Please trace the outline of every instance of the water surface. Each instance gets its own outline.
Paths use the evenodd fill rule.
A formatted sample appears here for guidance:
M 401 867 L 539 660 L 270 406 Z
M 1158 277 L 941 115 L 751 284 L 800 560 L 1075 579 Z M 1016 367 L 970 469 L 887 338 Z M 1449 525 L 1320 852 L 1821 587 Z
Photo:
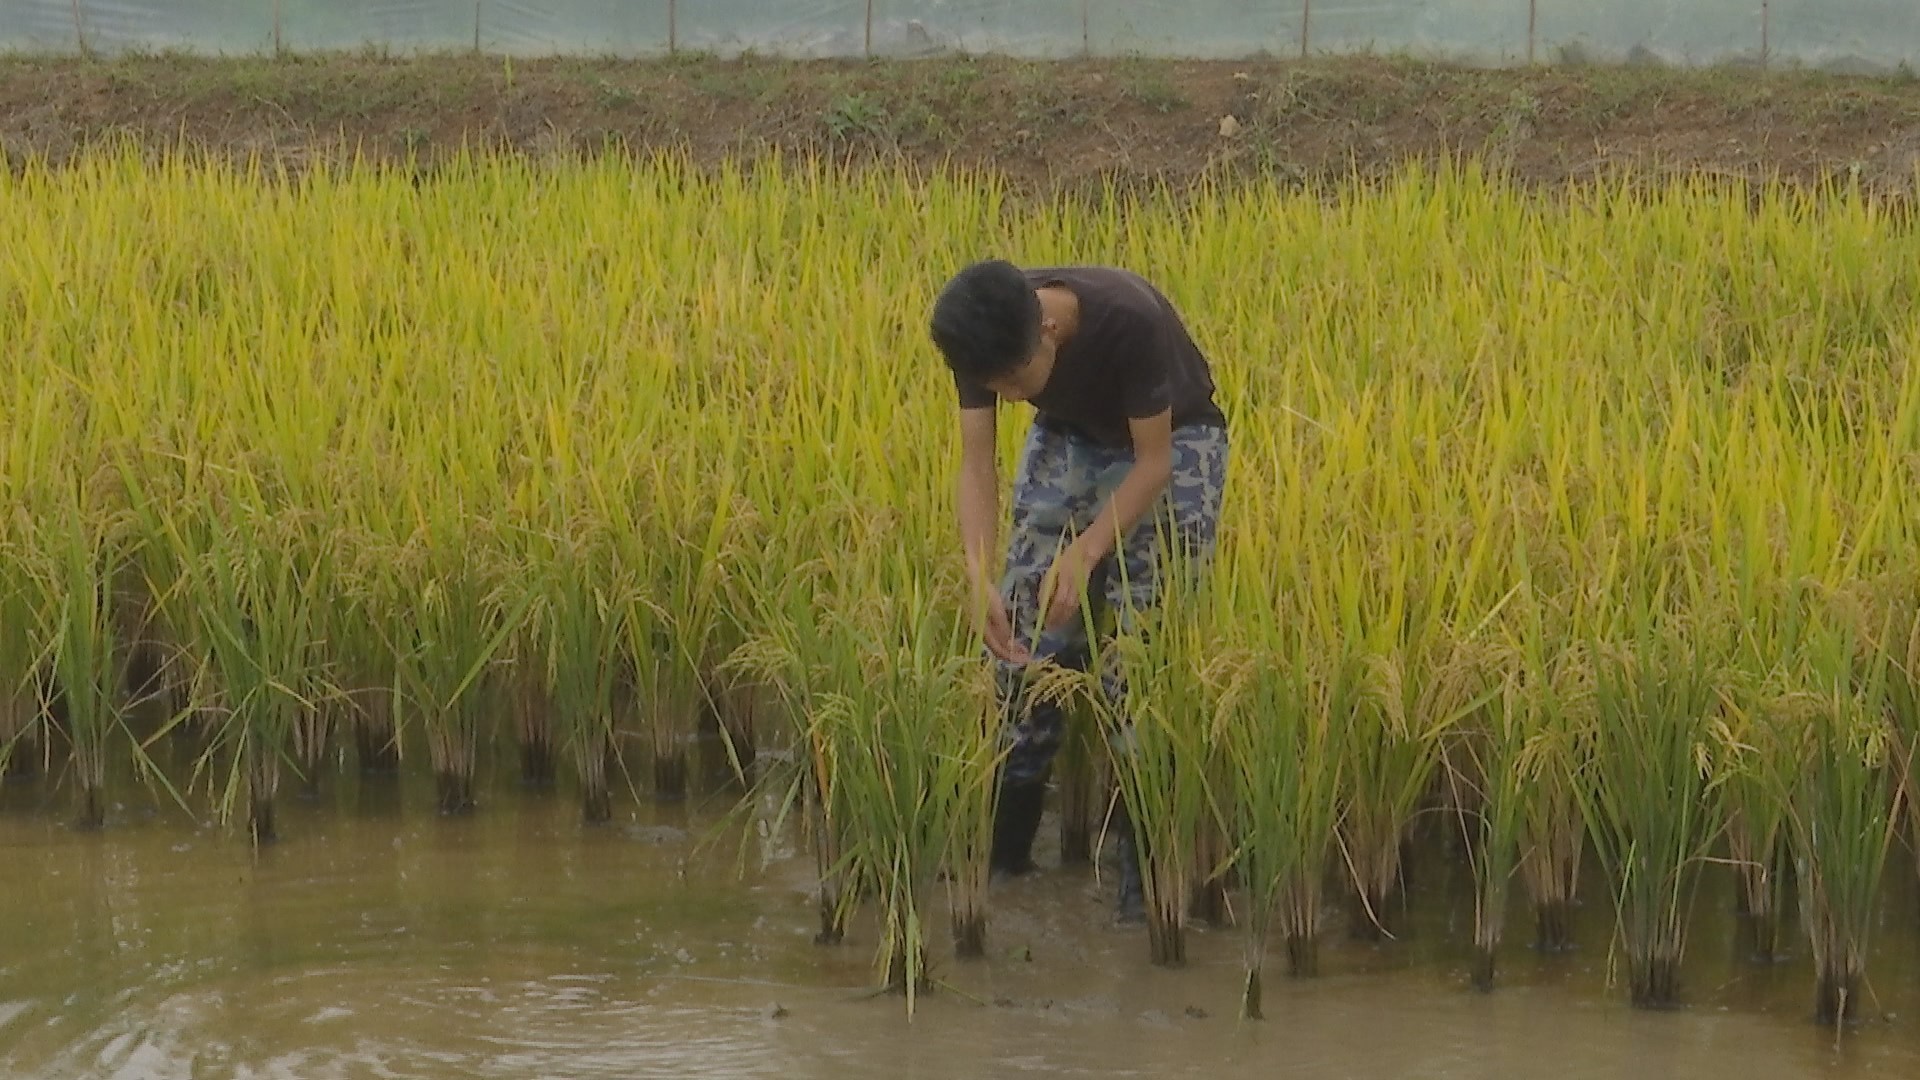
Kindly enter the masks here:
M 1143 932 L 1110 926 L 1106 888 L 1088 868 L 1058 869 L 1043 841 L 1044 874 L 997 889 L 988 959 L 958 963 L 943 937 L 934 942 L 940 984 L 909 1021 L 901 998 L 871 993 L 873 924 L 861 920 L 844 946 L 817 947 L 806 852 L 755 840 L 740 875 L 736 831 L 705 849 L 726 797 L 670 808 L 626 801 L 612 827 L 582 828 L 573 799 L 495 783 L 470 818 L 437 816 L 426 777 L 360 779 L 344 773 L 317 802 L 284 802 L 281 844 L 262 851 L 122 784 L 109 829 L 88 835 L 69 829 L 66 796 L 43 781 L 0 791 L 0 1078 L 169 1078 L 884 1077 L 1338 1077 L 1851 1077 L 1920 1075 L 1920 939 L 1911 861 L 1894 860 L 1870 966 L 1873 1018 L 1839 1037 L 1810 1023 L 1811 975 L 1797 926 L 1787 959 L 1764 968 L 1745 960 L 1724 880 L 1710 879 L 1693 922 L 1682 1009 L 1634 1011 L 1610 979 L 1604 896 L 1589 897 L 1574 955 L 1535 955 L 1518 909 L 1495 993 L 1467 988 L 1471 910 L 1465 872 L 1436 851 L 1418 862 L 1395 942 L 1350 941 L 1341 911 L 1331 911 L 1320 979 L 1287 980 L 1272 956 L 1265 1021 L 1238 1019 L 1241 932 L 1194 927 L 1184 970 L 1151 966 Z

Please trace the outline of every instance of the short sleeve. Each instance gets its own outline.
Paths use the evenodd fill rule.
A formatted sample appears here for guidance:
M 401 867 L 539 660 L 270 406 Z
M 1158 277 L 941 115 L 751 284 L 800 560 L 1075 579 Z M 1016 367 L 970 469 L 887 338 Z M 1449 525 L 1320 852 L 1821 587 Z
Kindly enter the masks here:
M 1128 419 L 1142 419 L 1158 415 L 1172 406 L 1172 389 L 1167 328 L 1163 319 L 1145 318 L 1131 339 L 1119 366 L 1122 378 L 1121 403 Z
M 960 409 L 990 408 L 997 404 L 998 398 L 993 391 L 964 379 L 955 372 L 954 379 Z

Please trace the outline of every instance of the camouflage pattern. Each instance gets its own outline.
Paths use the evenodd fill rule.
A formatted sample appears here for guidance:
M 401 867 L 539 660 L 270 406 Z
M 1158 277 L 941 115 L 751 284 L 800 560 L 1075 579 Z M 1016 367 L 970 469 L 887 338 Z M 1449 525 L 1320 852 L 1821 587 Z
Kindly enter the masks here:
M 1039 591 L 1054 557 L 1080 532 L 1088 528 L 1133 463 L 1131 450 L 1103 446 L 1034 424 L 1023 448 L 1013 484 L 1011 531 L 1001 588 L 1015 636 L 1036 657 L 1084 672 L 1093 653 L 1080 612 L 1063 630 L 1033 633 L 1041 618 Z M 1224 428 L 1198 424 L 1174 430 L 1172 475 L 1164 493 L 1118 548 L 1095 568 L 1088 583 L 1087 598 L 1124 627 L 1128 614 L 1151 608 L 1160 601 L 1162 576 L 1173 566 L 1172 554 L 1188 554 L 1179 564 L 1194 574 L 1203 570 L 1213 554 L 1228 462 L 1228 438 Z M 1004 714 L 1002 741 L 1007 750 L 1004 781 L 1012 785 L 1044 781 L 1065 734 L 1065 717 L 1057 706 L 1025 702 L 1022 688 L 1024 666 L 1003 661 L 992 658 Z M 1109 701 L 1124 700 L 1125 684 L 1117 665 L 1103 665 L 1101 685 Z

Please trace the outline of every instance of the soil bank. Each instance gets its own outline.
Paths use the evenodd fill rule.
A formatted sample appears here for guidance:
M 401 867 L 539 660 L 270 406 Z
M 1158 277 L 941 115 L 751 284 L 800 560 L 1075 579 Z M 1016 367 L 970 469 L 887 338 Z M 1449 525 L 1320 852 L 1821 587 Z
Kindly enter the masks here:
M 101 140 L 127 136 L 154 147 L 179 144 L 297 164 L 348 145 L 367 157 L 430 163 L 473 143 L 540 154 L 677 149 L 704 163 L 749 159 L 774 151 L 822 154 L 853 162 L 894 159 L 994 168 L 1022 192 L 1090 189 L 1106 183 L 1168 182 L 1274 175 L 1309 185 L 1389 172 L 1409 161 L 1465 156 L 1488 160 L 1529 186 L 1576 183 L 1627 169 L 1656 178 L 1680 172 L 1808 184 L 1851 182 L 1894 197 L 1912 194 L 1920 158 L 1920 79 L 1751 70 L 1572 67 L 1484 70 L 1384 59 L 1237 62 L 1140 60 L 1040 61 L 970 58 L 872 62 L 691 58 L 653 60 L 515 59 L 460 54 L 397 58 L 353 54 L 232 59 L 147 55 L 108 59 L 16 57 L 0 60 L 0 150 L 16 168 L 32 158 L 60 161 Z

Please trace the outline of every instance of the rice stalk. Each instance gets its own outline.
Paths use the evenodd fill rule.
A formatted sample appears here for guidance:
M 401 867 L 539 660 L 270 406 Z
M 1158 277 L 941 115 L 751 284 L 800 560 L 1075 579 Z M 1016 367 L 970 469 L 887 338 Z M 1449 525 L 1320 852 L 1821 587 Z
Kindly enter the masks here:
M 1198 599 L 1193 584 L 1171 575 L 1163 585 L 1157 610 L 1134 613 L 1106 647 L 1125 679 L 1125 700 L 1108 702 L 1095 674 L 1062 674 L 1094 711 L 1108 743 L 1115 786 L 1136 841 L 1147 920 L 1149 955 L 1153 964 L 1178 968 L 1186 963 L 1186 922 L 1197 882 L 1216 875 L 1223 867 L 1201 866 L 1195 838 L 1203 829 L 1218 828 L 1217 794 L 1209 784 L 1218 770 L 1212 766 L 1224 717 L 1220 710 L 1220 680 L 1227 677 L 1216 651 L 1204 601 Z
M 1339 727 L 1350 716 L 1360 683 L 1358 659 L 1342 655 L 1337 643 L 1317 640 L 1293 626 L 1270 593 L 1249 589 L 1234 598 L 1236 636 L 1249 643 L 1225 654 L 1235 666 L 1223 703 L 1229 774 L 1230 833 L 1238 842 L 1235 865 L 1247 889 L 1247 937 L 1242 1012 L 1248 1018 L 1262 1017 L 1264 957 L 1276 917 L 1285 945 L 1289 974 L 1308 978 L 1318 973 L 1321 888 L 1334 851 L 1350 760 L 1340 752 Z M 1240 577 L 1239 589 L 1253 584 Z
M 1816 980 L 1815 1017 L 1822 1024 L 1837 1026 L 1857 1018 L 1882 877 L 1904 813 L 1903 779 L 1912 772 L 1911 747 L 1898 738 L 1886 706 L 1886 679 L 1891 653 L 1860 648 L 1857 628 L 1827 622 L 1810 632 L 1803 673 L 1802 712 L 1806 720 L 1792 760 L 1802 764 L 1793 786 L 1781 794 L 1795 858 L 1801 912 L 1809 935 Z
M 538 643 L 537 669 L 542 679 L 531 694 L 522 688 L 522 708 L 541 709 L 549 702 L 558 719 L 558 748 L 573 762 L 581 787 L 583 822 L 600 825 L 612 819 L 612 806 L 607 764 L 616 751 L 615 734 L 618 710 L 631 707 L 623 684 L 627 669 L 625 607 L 635 586 L 609 571 L 611 548 L 604 538 L 577 527 L 564 537 L 553 537 L 530 552 L 529 565 L 543 568 L 537 577 L 529 576 L 527 636 Z M 550 751 L 540 742 L 522 740 L 523 754 L 538 755 Z M 524 733 L 527 713 L 518 719 Z
M 75 823 L 80 829 L 95 830 L 105 827 L 108 741 L 118 734 L 130 737 L 126 694 L 126 650 L 117 636 L 115 583 L 126 558 L 123 541 L 111 532 L 87 524 L 96 514 L 84 501 L 50 502 L 44 509 L 54 516 L 35 523 L 24 565 L 31 591 L 26 606 L 36 617 L 30 634 L 47 644 L 48 654 L 36 710 L 50 725 L 49 737 L 66 741 L 75 800 Z
M 1581 781 L 1575 786 L 1598 856 L 1613 882 L 1618 903 L 1618 929 L 1626 951 L 1630 997 L 1637 1007 L 1665 1007 L 1676 1003 L 1688 920 L 1705 856 L 1723 828 L 1723 808 L 1717 783 L 1704 764 L 1716 689 L 1709 643 L 1682 637 L 1685 632 L 1641 621 L 1626 641 L 1596 644 L 1596 716 L 1582 738 Z
M 1069 716 L 1067 733 L 1056 762 L 1058 780 L 1059 858 L 1062 866 L 1093 864 L 1100 816 L 1112 794 L 1108 775 L 1106 754 L 1098 742 L 1098 730 L 1093 718 L 1083 710 L 1073 710 Z

